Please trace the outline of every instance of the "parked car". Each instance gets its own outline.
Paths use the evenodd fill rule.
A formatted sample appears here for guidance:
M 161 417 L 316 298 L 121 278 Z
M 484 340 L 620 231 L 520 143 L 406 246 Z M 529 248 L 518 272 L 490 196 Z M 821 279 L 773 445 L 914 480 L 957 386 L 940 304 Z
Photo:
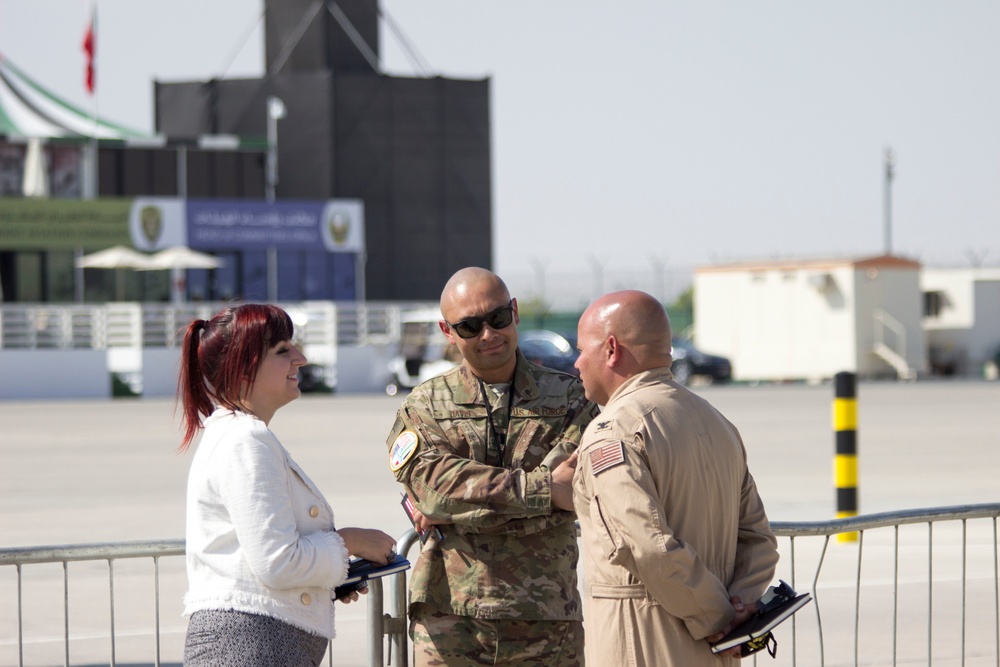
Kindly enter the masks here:
M 730 360 L 724 357 L 705 353 L 699 350 L 689 341 L 675 338 L 672 342 L 672 372 L 675 380 L 682 385 L 687 385 L 691 380 L 693 376 L 707 376 L 713 382 L 726 382 L 730 380 L 732 372 Z
M 546 367 L 579 376 L 574 365 L 579 353 L 570 337 L 548 330 L 536 330 L 519 331 L 519 346 L 523 354 L 528 360 Z
M 299 388 L 302 393 L 334 393 L 335 389 L 330 385 L 332 384 L 328 378 L 329 374 L 329 369 L 317 364 L 309 364 L 302 366 L 299 370 Z

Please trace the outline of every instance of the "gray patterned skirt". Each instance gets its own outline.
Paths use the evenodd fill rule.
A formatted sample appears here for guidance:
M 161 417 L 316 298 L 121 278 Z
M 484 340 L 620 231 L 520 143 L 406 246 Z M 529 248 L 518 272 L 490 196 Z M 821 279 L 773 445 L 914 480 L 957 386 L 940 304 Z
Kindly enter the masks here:
M 184 667 L 319 667 L 328 647 L 328 640 L 272 617 L 229 610 L 205 610 L 195 612 L 189 619 L 184 652 Z

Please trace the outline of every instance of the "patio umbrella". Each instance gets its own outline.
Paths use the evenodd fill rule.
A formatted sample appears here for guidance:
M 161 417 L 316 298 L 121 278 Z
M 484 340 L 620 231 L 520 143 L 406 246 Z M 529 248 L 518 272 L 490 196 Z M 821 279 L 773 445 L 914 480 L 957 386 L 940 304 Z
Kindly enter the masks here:
M 223 261 L 209 254 L 196 251 L 184 246 L 175 246 L 154 254 L 150 258 L 150 264 L 147 270 L 160 269 L 212 269 L 222 267 Z
M 100 251 L 79 257 L 75 261 L 75 265 L 80 268 L 129 269 L 141 269 L 152 268 L 150 256 L 127 247 L 119 245 Z
M 184 297 L 185 276 L 183 272 L 187 269 L 215 269 L 223 265 L 223 260 L 206 253 L 196 251 L 184 246 L 175 246 L 151 255 L 149 266 L 141 268 L 145 270 L 170 269 L 172 273 L 171 282 L 172 299 L 175 304 L 183 303 Z
M 122 269 L 146 269 L 151 267 L 150 256 L 121 245 L 79 257 L 75 261 L 75 266 L 79 268 L 116 269 L 116 292 L 117 300 L 124 300 L 124 287 Z

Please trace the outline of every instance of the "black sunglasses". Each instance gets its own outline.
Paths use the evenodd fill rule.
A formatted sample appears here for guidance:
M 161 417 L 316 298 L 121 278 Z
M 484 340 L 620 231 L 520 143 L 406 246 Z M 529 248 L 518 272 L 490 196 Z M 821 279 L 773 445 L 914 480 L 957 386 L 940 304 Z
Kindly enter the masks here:
M 481 333 L 484 323 L 489 325 L 493 329 L 497 330 L 505 328 L 513 322 L 513 301 L 511 300 L 508 305 L 496 309 L 481 317 L 470 317 L 455 323 L 446 322 L 461 338 L 466 339 L 473 338 Z

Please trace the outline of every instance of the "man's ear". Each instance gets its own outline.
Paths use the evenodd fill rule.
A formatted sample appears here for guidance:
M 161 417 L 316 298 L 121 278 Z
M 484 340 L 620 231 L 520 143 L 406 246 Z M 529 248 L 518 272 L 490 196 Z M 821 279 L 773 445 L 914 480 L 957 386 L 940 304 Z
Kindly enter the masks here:
M 519 319 L 518 306 L 516 298 L 512 298 L 511 301 L 512 302 L 514 322 L 515 326 L 519 326 Z
M 450 326 L 443 320 L 439 320 L 438 324 L 439 328 L 451 344 L 455 344 L 455 340 Z
M 615 336 L 608 336 L 607 342 L 606 363 L 608 367 L 613 368 L 620 361 L 622 349 Z

